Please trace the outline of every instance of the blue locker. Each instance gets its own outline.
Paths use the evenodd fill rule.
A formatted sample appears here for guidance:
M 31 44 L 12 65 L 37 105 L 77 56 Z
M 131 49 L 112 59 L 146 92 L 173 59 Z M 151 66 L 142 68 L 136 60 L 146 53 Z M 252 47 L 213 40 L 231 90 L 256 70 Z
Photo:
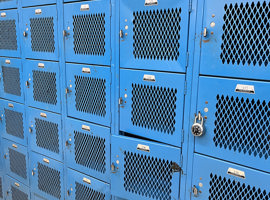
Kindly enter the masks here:
M 23 31 L 22 29 L 23 35 L 23 51 L 26 58 L 32 58 L 39 59 L 41 58 L 45 60 L 58 60 L 58 40 L 59 42 L 58 35 L 58 23 L 57 10 L 55 5 L 49 5 L 51 6 L 46 6 L 26 8 L 23 9 Z
M 55 4 L 56 2 L 56 0 L 21 0 L 23 8 L 24 7 L 35 6 L 40 5 Z
M 17 0 L 1 0 L 0 3 L 0 9 L 5 9 L 16 8 L 17 6 Z
M 6 58 L 0 58 L 1 68 L 0 75 L 0 96 L 5 99 L 7 99 L 21 103 L 25 102 L 24 101 L 24 92 L 23 87 L 24 89 L 23 75 L 23 71 L 22 64 L 20 59 Z
M 59 113 L 61 112 L 60 85 L 60 78 L 59 65 L 57 62 L 39 61 L 29 60 L 25 60 L 23 64 L 24 68 L 24 78 L 26 82 L 26 103 L 28 106 L 35 107 L 46 110 Z
M 0 126 L 1 130 L 1 136 L 17 143 L 27 146 L 27 137 L 28 135 L 26 129 L 26 122 L 25 109 L 24 105 L 15 103 L 9 101 L 1 100 L 0 106 L 0 110 L 1 118 L 2 118 Z
M 0 176 L 0 199 L 3 200 L 4 198 L 4 191 L 3 190 L 4 182 L 2 174 Z
M 268 92 L 270 89 L 270 83 L 254 81 L 248 81 L 231 79 L 213 78 L 201 77 L 200 79 L 197 110 L 201 112 L 203 117 L 207 118 L 204 123 L 205 133 L 202 137 L 197 137 L 195 140 L 195 151 L 204 154 L 241 164 L 243 165 L 270 172 L 269 166 L 270 162 L 269 140 L 270 134 L 269 132 L 270 128 L 269 119 L 270 121 L 270 99 Z
M 61 116 L 57 114 L 40 110 L 28 108 L 26 113 L 27 115 L 27 122 L 29 129 L 29 145 L 32 151 L 45 155 L 56 160 L 63 161 L 63 155 L 62 136 L 61 132 L 62 128 L 61 121 Z
M 108 128 L 75 120 L 71 119 L 66 119 L 65 122 L 65 147 L 65 154 L 66 162 L 68 167 L 76 170 L 106 182 L 110 182 L 110 129 Z
M 145 199 L 143 200 L 158 199 L 166 200 L 173 199 L 179 199 L 180 180 L 181 170 L 181 149 L 147 141 L 119 136 L 112 136 L 112 157 L 111 155 L 112 162 L 111 189 L 112 195 L 130 200 Z
M 247 168 L 233 164 L 227 163 L 223 161 L 219 161 L 214 159 L 199 155 L 195 155 L 194 161 L 193 184 L 193 191 L 198 191 L 196 196 L 193 192 L 192 199 L 197 200 L 207 200 L 227 199 L 234 200 L 238 199 L 253 200 L 265 200 L 270 198 L 270 188 L 269 183 L 270 175 L 266 173 Z
M 67 108 L 68 116 L 73 117 L 100 124 L 107 126 L 110 126 L 110 93 L 111 89 L 110 87 L 111 79 L 110 68 L 108 67 L 92 66 L 88 65 L 66 64 L 66 81 L 67 104 Z
M 120 94 L 122 103 L 120 106 L 120 130 L 146 138 L 155 140 L 177 146 L 181 146 L 182 130 L 182 123 L 183 117 L 185 77 L 184 75 L 146 71 L 141 71 L 121 69 L 120 72 Z
M 64 176 L 63 172 L 64 172 L 63 166 L 64 165 L 59 162 L 54 160 L 32 152 L 30 155 L 30 165 L 32 170 L 31 183 L 31 191 L 33 195 L 33 199 L 45 199 L 49 200 L 60 199 L 64 199 L 64 182 L 63 178 Z
M 14 9 L 15 10 L 4 10 L 0 11 L 0 30 L 1 28 L 0 37 L 0 56 L 20 57 L 19 38 L 19 33 L 18 15 L 18 11 Z M 2 8 L 1 5 L 2 1 L 0 4 L 0 8 Z
M 110 0 L 98 0 L 93 1 L 89 1 L 67 4 L 64 5 L 64 12 L 65 42 L 65 46 L 66 62 L 72 62 L 105 65 L 110 65 L 111 50 L 110 37 L 111 39 L 110 12 Z
M 75 200 L 73 199 L 80 200 L 109 200 L 111 199 L 110 192 L 110 185 L 93 178 L 80 173 L 72 170 L 71 169 L 67 169 L 67 174 L 66 191 L 67 189 L 66 195 L 66 199 L 69 200 Z
M 184 72 L 186 71 L 188 29 L 189 13 L 189 1 L 185 0 L 169 0 L 149 1 L 149 5 L 146 0 L 139 0 L 135 1 L 129 0 L 120 0 L 120 26 L 121 30 L 120 35 L 121 38 L 120 43 L 120 67 L 125 68 L 130 68 L 165 71 Z M 157 2 L 156 4 L 152 4 L 151 2 Z
M 8 175 L 18 180 L 26 185 L 29 185 L 29 170 L 28 155 L 27 148 L 11 141 L 7 140 L 4 139 L 3 142 L 4 154 L 5 170 Z
M 240 2 L 237 0 L 222 0 L 218 1 L 212 0 L 205 0 L 204 16 L 203 20 L 198 20 L 200 26 L 202 27 L 197 34 L 200 35 L 202 30 L 203 32 L 201 40 L 201 49 L 200 73 L 203 74 L 221 76 L 246 78 L 270 80 L 269 70 L 270 64 L 270 44 L 269 40 L 270 22 L 269 18 L 270 10 L 270 4 L 269 0 L 258 0 L 254 1 L 248 0 L 243 0 Z
M 5 178 L 5 182 L 4 189 L 5 199 L 8 200 L 30 200 L 30 192 L 29 187 L 8 176 L 6 174 Z

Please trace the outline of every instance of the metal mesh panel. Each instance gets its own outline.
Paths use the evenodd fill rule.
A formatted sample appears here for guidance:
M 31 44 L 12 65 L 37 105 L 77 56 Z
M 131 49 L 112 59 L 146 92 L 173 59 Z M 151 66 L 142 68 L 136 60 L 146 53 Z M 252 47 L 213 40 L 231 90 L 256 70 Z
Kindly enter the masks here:
M 73 36 L 74 40 L 73 45 L 74 43 L 74 50 L 75 54 L 91 55 L 100 56 L 104 56 L 105 52 L 105 13 L 100 13 L 98 14 L 76 15 L 73 16 L 74 35 Z
M 74 135 L 75 153 L 75 159 L 76 163 L 84 166 L 102 173 L 106 173 L 106 167 L 105 169 L 106 164 L 105 149 L 105 139 L 99 137 L 86 134 L 76 131 L 74 131 Z
M 0 23 L 0 49 L 11 50 L 17 50 L 18 46 L 17 47 L 17 42 L 16 27 L 15 20 L 1 20 Z
M 209 196 L 209 200 L 225 199 L 232 200 L 268 200 L 270 199 L 270 195 L 269 191 L 263 190 L 244 183 L 241 183 L 235 180 L 227 178 L 213 174 L 210 174 L 211 181 L 210 182 Z
M 18 96 L 21 96 L 21 87 L 20 72 L 18 68 L 6 67 L 2 66 L 3 80 L 4 92 L 10 94 Z
M 23 113 L 22 113 L 7 109 L 4 109 L 5 115 L 5 121 L 6 129 L 6 133 L 19 138 L 24 139 L 24 134 L 23 117 Z
M 242 64 L 265 66 L 269 65 L 270 59 L 270 2 L 263 1 L 259 1 L 256 3 L 252 2 L 231 4 L 226 4 L 224 8 L 225 12 L 223 19 L 224 19 L 223 31 L 222 40 L 221 50 L 222 52 L 220 56 L 223 64 L 230 64 L 230 63 L 239 65 Z
M 36 142 L 37 146 L 50 151 L 57 153 L 59 153 L 59 128 L 57 123 L 55 123 L 35 118 L 35 122 L 36 138 Z
M 55 45 L 54 30 L 54 26 L 53 17 L 44 17 L 42 18 L 31 18 L 30 21 L 31 41 L 31 45 L 32 51 L 41 52 L 54 52 L 55 50 Z
M 75 76 L 75 94 L 76 98 L 75 99 L 76 105 L 75 105 L 77 110 L 83 112 L 104 117 L 105 117 L 106 113 L 106 80 L 104 79 L 87 77 L 79 76 Z
M 173 163 L 167 160 L 157 158 L 140 154 L 125 151 L 124 166 L 125 167 L 124 174 L 124 187 L 126 191 L 140 195 L 144 197 L 149 198 L 163 200 L 170 200 L 172 191 L 172 178 L 173 172 L 172 167 Z
M 56 170 L 46 166 L 40 163 L 38 163 L 38 188 L 42 191 L 59 199 L 61 199 L 61 187 L 60 172 Z
M 56 73 L 50 72 L 45 72 L 41 71 L 33 70 L 33 90 L 34 100 L 36 101 L 54 105 L 58 104 L 57 103 L 57 97 L 56 78 Z
M 105 194 L 98 191 L 94 190 L 91 188 L 77 182 L 75 182 L 75 200 L 105 200 Z
M 28 194 L 27 194 L 23 192 L 17 188 L 13 186 L 11 186 L 11 188 L 12 200 L 26 200 L 30 199 L 28 198 Z
M 26 160 L 26 155 L 25 155 L 14 150 L 10 148 L 9 149 L 10 167 L 10 171 L 25 179 L 27 178 Z
M 132 84 L 132 115 L 131 120 L 134 126 L 137 126 L 169 134 L 173 134 L 175 132 L 176 116 L 176 104 L 177 96 L 176 98 L 177 89 L 168 88 L 156 86 L 150 86 L 138 84 Z
M 133 39 L 133 54 L 136 59 L 144 59 L 161 60 L 165 60 L 176 61 L 180 55 L 179 49 L 180 47 L 180 35 L 181 25 L 180 27 L 181 19 L 181 8 L 174 9 L 155 10 L 147 11 L 138 11 L 133 13 L 134 20 L 133 21 L 133 30 L 134 34 Z
M 0 178 L 0 198 L 3 198 L 3 185 L 2 181 L 3 181 L 1 176 Z
M 216 111 L 215 116 L 216 116 L 214 133 L 215 133 L 213 140 L 216 146 L 217 147 L 231 150 L 240 153 L 247 154 L 251 156 L 268 159 L 270 154 L 270 109 L 270 103 L 263 100 L 257 100 L 246 98 L 231 97 L 222 95 L 217 95 Z

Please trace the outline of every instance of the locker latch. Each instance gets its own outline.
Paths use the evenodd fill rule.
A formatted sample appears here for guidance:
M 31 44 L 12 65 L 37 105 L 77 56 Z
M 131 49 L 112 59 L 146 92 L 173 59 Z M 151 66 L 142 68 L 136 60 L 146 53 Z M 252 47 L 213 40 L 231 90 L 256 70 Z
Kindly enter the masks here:
M 177 163 L 173 162 L 171 167 L 174 173 L 175 172 L 180 172 L 181 170 L 181 168 Z
M 28 81 L 27 80 L 25 84 L 28 88 L 30 86 L 30 82 Z
M 123 30 L 120 30 L 120 38 L 123 38 L 124 36 L 124 34 Z
M 195 197 L 199 196 L 198 195 L 198 190 L 196 186 L 194 185 L 192 188 L 192 192 Z
M 70 33 L 65 30 L 63 30 L 63 36 L 65 37 L 70 35 Z
M 197 137 L 198 137 L 202 136 L 204 132 L 204 128 L 203 125 L 204 121 L 202 116 L 200 112 L 199 112 L 197 116 L 195 113 L 195 117 L 194 124 L 192 126 L 191 130 L 193 135 Z
M 65 91 L 66 94 L 73 92 L 68 88 L 66 88 Z
M 23 34 L 24 37 L 28 37 L 26 36 L 28 35 L 26 31 L 24 31 Z

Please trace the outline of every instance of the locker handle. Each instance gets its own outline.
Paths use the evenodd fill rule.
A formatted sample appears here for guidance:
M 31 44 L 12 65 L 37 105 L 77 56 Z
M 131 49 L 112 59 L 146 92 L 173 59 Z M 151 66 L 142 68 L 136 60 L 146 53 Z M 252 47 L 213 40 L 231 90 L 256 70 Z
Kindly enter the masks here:
M 24 37 L 28 37 L 26 36 L 28 35 L 26 31 L 24 31 L 23 34 Z
M 6 65 L 7 64 L 10 64 L 11 62 L 11 61 L 7 59 L 8 60 L 5 60 Z
M 14 105 L 10 103 L 8 103 L 8 107 L 13 108 L 14 108 Z
M 83 178 L 83 182 L 84 182 L 90 185 L 91 184 L 91 180 L 86 178 Z
M 81 4 L 80 10 L 82 11 L 86 11 L 90 9 L 89 4 L 83 4 L 82 6 Z
M 43 162 L 47 163 L 48 165 L 50 161 L 48 159 L 44 158 L 43 157 Z
M 25 84 L 28 88 L 30 86 L 30 82 L 28 81 L 27 80 Z
M 207 37 L 207 27 L 205 27 L 203 32 L 203 36 L 206 37 Z
M 90 126 L 82 125 L 82 130 L 89 131 L 90 131 Z
M 18 187 L 20 187 L 20 184 L 16 182 L 13 184 Z
M 1 17 L 6 17 L 6 13 L 4 12 L 2 12 L 1 15 Z

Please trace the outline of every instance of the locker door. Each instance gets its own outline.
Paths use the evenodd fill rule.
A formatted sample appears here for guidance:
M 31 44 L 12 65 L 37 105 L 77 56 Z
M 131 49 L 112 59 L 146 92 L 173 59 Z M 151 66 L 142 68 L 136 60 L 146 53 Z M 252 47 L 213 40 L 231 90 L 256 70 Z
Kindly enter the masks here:
M 4 138 L 3 142 L 4 150 L 4 158 L 6 173 L 10 176 L 14 177 L 15 178 L 21 182 L 27 185 L 29 185 L 29 170 L 28 157 L 27 148 L 23 146 L 17 144 L 11 141 L 5 140 Z
M 0 30 L 1 28 L 0 37 L 0 56 L 20 57 L 19 38 L 18 39 L 19 34 L 18 15 L 17 10 L 1 10 L 0 13 Z M 0 8 L 2 8 L 1 5 L 4 1 L 0 2 Z
M 4 0 L 0 1 L 0 7 L 1 9 L 5 9 L 16 8 L 17 6 L 17 0 Z
M 0 124 L 1 130 L 1 134 L 3 138 L 6 138 L 17 143 L 27 146 L 27 137 L 28 135 L 26 131 L 26 122 L 25 109 L 24 105 L 15 103 L 9 101 L 1 100 L 0 110 L 1 118 L 2 119 Z
M 27 111 L 27 118 L 29 130 L 29 143 L 31 150 L 55 159 L 62 161 L 63 159 L 62 141 L 61 126 L 61 115 L 55 114 L 56 113 L 47 112 L 40 110 L 28 108 Z
M 181 150 L 182 149 L 146 141 L 147 140 L 141 140 L 118 136 L 112 136 L 112 169 L 111 182 L 115 184 L 111 184 L 112 195 L 126 199 L 133 200 L 143 199 L 146 200 L 160 199 L 164 200 L 175 199 L 179 199 L 181 160 L 180 161 L 181 154 Z
M 120 24 L 121 32 L 120 36 L 122 36 L 120 43 L 120 67 L 127 68 L 133 68 L 151 70 L 169 71 L 180 72 L 185 72 L 187 56 L 187 49 L 189 9 L 189 1 L 183 0 L 139 0 L 135 1 L 129 0 L 120 0 Z
M 110 90 L 111 76 L 109 67 L 104 67 L 84 65 L 70 64 L 66 64 L 67 98 L 67 108 L 68 116 L 77 118 L 107 126 L 110 126 Z
M 16 102 L 23 103 L 24 101 L 24 92 L 23 87 L 24 89 L 23 74 L 23 70 L 22 66 L 21 61 L 20 59 L 6 58 L 0 58 L 1 67 L 0 76 L 0 95 L 2 98 L 11 100 Z
M 58 60 L 58 43 L 57 14 L 57 10 L 55 5 L 49 5 L 51 6 L 46 6 L 26 8 L 23 9 L 23 30 L 24 34 L 23 41 L 23 51 L 27 58 L 33 58 L 38 59 L 42 58 L 44 60 Z
M 198 195 L 192 197 L 192 199 L 197 200 L 214 200 L 221 199 L 238 200 L 242 199 L 249 200 L 264 200 L 269 199 L 270 195 L 270 188 L 269 183 L 270 175 L 266 173 L 247 168 L 210 158 L 198 155 L 195 155 L 194 165 L 193 184 L 194 189 L 196 187 L 198 191 Z
M 90 1 L 66 4 L 64 6 L 64 24 L 66 32 L 65 44 L 65 48 L 66 60 L 69 62 L 73 62 L 91 64 L 110 65 L 111 48 L 110 41 L 110 28 L 110 0 L 96 0 Z
M 70 169 L 67 169 L 67 177 L 66 188 L 67 192 L 66 193 L 66 199 L 69 200 L 75 200 L 73 199 L 80 200 L 92 200 L 90 199 L 97 200 L 109 200 L 111 199 L 110 192 L 110 185 L 93 178 L 82 174 L 77 172 Z
M 180 74 L 162 73 L 158 72 L 142 71 L 120 69 L 120 92 L 122 99 L 122 103 L 120 107 L 120 130 L 129 133 L 177 146 L 181 146 L 182 130 L 182 126 L 184 98 L 184 86 L 185 76 Z
M 205 37 L 202 35 L 201 50 L 201 74 L 224 76 L 235 77 L 270 80 L 270 76 L 269 72 L 270 66 L 270 46 L 269 37 L 270 25 L 270 2 L 261 0 L 243 0 L 240 2 L 237 0 L 222 0 L 218 1 L 212 0 L 205 0 L 204 17 L 200 31 L 204 31 Z
M 44 197 L 42 198 L 38 198 L 34 197 L 34 199 L 47 199 L 51 200 L 60 199 L 64 199 L 64 186 L 63 175 L 64 177 L 63 170 L 63 166 L 64 165 L 59 162 L 54 160 L 32 152 L 30 155 L 30 164 L 32 172 L 31 181 L 32 187 L 32 191 L 38 196 Z M 32 195 L 35 196 L 34 194 Z
M 65 130 L 66 131 L 65 136 L 66 144 L 65 151 L 66 159 L 68 167 L 89 175 L 96 178 L 106 182 L 110 182 L 110 129 L 108 128 L 75 120 L 71 119 L 66 119 Z
M 24 73 L 24 79 L 26 82 L 26 102 L 28 106 L 35 107 L 46 110 L 59 113 L 61 112 L 60 88 L 60 78 L 59 65 L 57 62 L 35 61 L 26 60 L 23 65 L 25 70 Z
M 30 200 L 30 192 L 29 187 L 8 176 L 5 176 L 5 182 L 4 189 L 5 199 L 8 200 Z
M 55 4 L 56 2 L 56 0 L 21 0 L 23 8 L 24 7 L 35 6 L 39 5 L 48 4 Z
M 202 115 L 207 118 L 204 123 L 205 133 L 202 137 L 197 137 L 195 140 L 195 150 L 196 152 L 230 161 L 262 170 L 270 172 L 269 164 L 270 164 L 269 140 L 270 136 L 270 99 L 268 92 L 270 89 L 270 84 L 263 82 L 238 80 L 234 79 L 211 78 L 201 77 L 200 82 L 198 98 L 198 111 L 201 111 Z

